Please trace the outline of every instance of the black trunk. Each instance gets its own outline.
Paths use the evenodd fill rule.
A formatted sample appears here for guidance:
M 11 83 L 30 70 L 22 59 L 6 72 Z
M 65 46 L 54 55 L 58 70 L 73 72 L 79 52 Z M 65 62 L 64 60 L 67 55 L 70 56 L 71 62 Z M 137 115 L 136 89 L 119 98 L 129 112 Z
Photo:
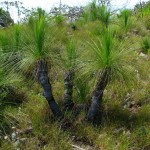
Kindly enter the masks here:
M 43 60 L 40 60 L 38 63 L 37 70 L 38 80 L 39 82 L 42 86 L 44 90 L 44 96 L 47 100 L 52 111 L 55 117 L 59 118 L 60 116 L 60 118 L 64 116 L 63 115 L 60 109 L 59 108 L 59 107 L 54 98 L 52 92 L 52 90 L 48 75 L 48 69 L 47 62 Z
M 102 103 L 103 95 L 106 85 L 107 87 L 108 82 L 108 78 L 110 70 L 111 69 L 105 69 L 100 75 L 100 76 L 95 89 L 92 97 L 92 102 L 88 112 L 88 116 L 87 117 L 89 122 L 96 123 L 100 122 L 101 121 L 102 113 L 102 109 L 101 111 Z
M 67 110 L 71 110 L 73 108 L 74 104 L 72 100 L 73 88 L 74 73 L 74 71 L 69 70 L 69 71 L 65 73 L 64 80 L 64 86 L 65 90 L 64 95 L 64 109 Z

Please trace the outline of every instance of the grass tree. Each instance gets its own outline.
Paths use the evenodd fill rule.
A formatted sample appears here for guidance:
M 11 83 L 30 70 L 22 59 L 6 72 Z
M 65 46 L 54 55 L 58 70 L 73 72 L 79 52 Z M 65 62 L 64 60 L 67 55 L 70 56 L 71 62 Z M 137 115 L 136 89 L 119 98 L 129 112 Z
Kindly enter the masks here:
M 27 59 L 25 56 L 23 60 L 23 62 L 28 63 L 28 57 L 30 55 L 32 55 L 33 62 L 35 63 L 35 68 L 38 81 L 42 86 L 44 91 L 44 95 L 48 102 L 53 113 L 55 117 L 62 117 L 63 115 L 57 103 L 56 102 L 52 93 L 52 89 L 50 81 L 48 76 L 49 66 L 48 68 L 49 62 L 49 53 L 48 55 L 49 50 L 45 47 L 46 36 L 47 30 L 46 32 L 47 27 L 47 23 L 44 10 L 38 9 L 38 18 L 32 20 L 31 22 L 31 26 L 33 31 L 34 41 L 33 50 L 32 48 L 29 54 L 28 52 Z
M 14 44 L 15 42 L 15 48 L 17 52 L 19 49 L 19 47 L 21 43 L 20 44 L 21 40 L 20 42 L 21 38 L 21 26 L 18 24 L 19 25 L 15 25 L 15 40 Z
M 128 9 L 123 9 L 125 10 L 121 11 L 121 16 L 123 20 L 123 27 L 124 27 L 126 32 L 127 32 L 129 28 L 131 23 L 131 18 L 130 20 L 132 13 L 132 11 Z
M 96 84 L 92 97 L 92 102 L 88 112 L 88 116 L 87 117 L 89 121 L 95 123 L 100 120 L 100 119 L 102 115 L 101 108 L 103 99 L 104 91 L 109 83 L 112 81 L 116 80 L 116 79 L 121 81 L 122 83 L 125 81 L 129 81 L 130 77 L 133 77 L 131 73 L 132 71 L 131 63 L 127 57 L 130 51 L 126 48 L 124 47 L 122 43 L 117 42 L 117 41 L 113 33 L 113 32 L 108 29 L 105 32 L 101 39 L 100 39 L 98 43 L 94 42 L 90 43 L 91 48 L 94 53 L 93 60 L 88 68 L 89 70 L 90 68 L 89 72 L 93 72 L 91 71 L 97 72 Z
M 87 20 L 93 21 L 100 20 L 107 28 L 109 24 L 110 23 L 110 19 L 111 13 L 107 6 L 102 3 L 100 3 L 98 4 L 96 0 L 94 0 L 89 6 L 83 15 L 84 19 Z
M 96 0 L 95 0 L 90 4 L 89 8 L 90 6 L 90 20 L 93 21 L 97 20 L 97 9 Z
M 107 29 L 110 22 L 110 19 L 111 13 L 109 9 L 108 10 L 107 6 L 103 5 L 101 6 L 99 6 L 98 13 L 98 17 L 101 22 L 106 26 Z
M 75 39 L 71 38 L 72 39 L 68 39 L 66 43 L 65 51 L 64 52 L 61 56 L 61 63 L 63 64 L 65 72 L 64 75 L 64 108 L 65 110 L 69 110 L 73 108 L 74 104 L 72 97 L 73 93 L 74 82 L 75 74 L 75 70 L 77 66 L 77 59 L 76 46 L 77 48 L 76 44 L 78 43 L 75 43 Z
M 32 71 L 35 78 L 36 78 L 43 88 L 44 92 L 44 96 L 47 100 L 52 111 L 55 117 L 63 117 L 63 115 L 57 103 L 56 102 L 52 93 L 52 89 L 48 74 L 49 74 L 49 66 L 51 62 L 50 53 L 51 50 L 49 48 L 48 43 L 46 40 L 48 39 L 47 22 L 45 11 L 39 8 L 37 12 L 38 12 L 36 16 L 32 17 L 30 20 L 29 26 L 27 32 L 28 30 L 28 38 L 32 40 L 25 46 L 24 44 L 22 48 L 19 47 L 19 50 L 13 54 L 15 57 L 10 58 L 12 63 L 16 64 L 14 66 L 22 70 L 28 70 Z M 16 33 L 16 37 L 18 37 L 16 40 L 17 44 L 16 46 L 18 46 L 17 41 L 19 41 L 19 36 L 18 31 L 19 30 L 17 27 Z M 26 38 L 27 37 L 24 37 L 24 41 Z M 17 55 L 18 56 L 17 59 L 16 58 Z

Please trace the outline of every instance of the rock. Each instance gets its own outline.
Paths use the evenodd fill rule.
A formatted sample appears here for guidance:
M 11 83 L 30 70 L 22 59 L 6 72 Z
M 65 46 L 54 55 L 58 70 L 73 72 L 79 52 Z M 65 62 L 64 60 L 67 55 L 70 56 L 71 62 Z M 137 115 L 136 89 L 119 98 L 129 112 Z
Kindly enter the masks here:
M 48 144 L 46 144 L 45 146 L 44 144 L 44 149 L 47 149 L 48 148 Z
M 129 106 L 129 108 L 131 108 L 135 106 L 135 101 L 132 101 Z
M 22 134 L 22 130 L 18 129 L 16 131 L 17 134 Z
M 11 135 L 12 141 L 16 141 L 17 135 L 14 131 Z
M 32 134 L 33 132 L 33 128 L 31 126 L 30 128 L 23 130 L 18 129 L 17 132 L 17 133 L 21 135 L 24 134 Z
M 72 136 L 71 139 L 73 142 L 76 138 L 76 136 Z
M 32 126 L 32 121 L 28 121 L 28 126 Z
M 144 58 L 144 59 L 148 59 L 148 56 L 145 54 L 141 52 L 139 55 L 140 56 Z
M 26 143 L 27 139 L 28 138 L 20 138 L 19 140 L 21 141 L 19 142 Z
M 20 146 L 20 141 L 18 140 L 14 143 L 14 147 L 18 150 L 19 144 Z
M 100 134 L 99 137 L 99 139 L 102 139 L 106 137 L 107 135 L 105 132 L 104 134 Z
M 130 136 L 131 134 L 132 133 L 128 130 L 126 133 L 126 135 Z
M 12 130 L 16 130 L 16 127 L 12 127 Z
M 135 29 L 132 31 L 134 34 L 138 34 L 139 32 L 139 31 Z
M 29 128 L 25 130 L 24 129 L 24 134 L 32 134 L 33 132 L 33 128 L 31 127 Z
M 116 134 L 123 133 L 125 129 L 123 127 L 121 128 L 117 129 L 113 132 Z
M 7 140 L 8 138 L 7 134 L 5 137 L 4 135 L 4 139 Z

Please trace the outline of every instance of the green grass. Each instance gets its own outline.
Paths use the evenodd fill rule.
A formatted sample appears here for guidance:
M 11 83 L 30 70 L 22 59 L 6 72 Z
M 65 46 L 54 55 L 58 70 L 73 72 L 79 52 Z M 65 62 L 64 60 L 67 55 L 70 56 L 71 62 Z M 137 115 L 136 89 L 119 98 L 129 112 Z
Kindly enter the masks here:
M 142 51 L 144 54 L 148 54 L 148 52 L 150 48 L 150 41 L 149 37 L 144 37 L 142 40 L 141 44 L 142 46 Z
M 4 30 L 0 29 L 0 92 L 0 128 L 0 149 L 5 150 L 15 150 L 15 143 L 11 138 L 12 132 L 18 132 L 17 136 L 20 140 L 18 147 L 24 149 L 68 150 L 72 149 L 76 146 L 85 149 L 99 150 L 97 149 L 109 150 L 150 149 L 150 95 L 150 75 L 150 71 L 149 62 L 150 60 L 149 47 L 150 49 L 149 40 L 148 16 L 144 15 L 141 22 L 137 15 L 131 15 L 126 11 L 119 17 L 114 18 L 109 23 L 109 27 L 107 33 L 104 23 L 101 19 L 95 19 L 89 20 L 88 15 L 84 19 L 88 20 L 83 23 L 82 19 L 75 22 L 78 30 L 72 31 L 69 25 L 63 22 L 62 18 L 54 18 L 49 22 L 48 18 L 43 18 L 43 12 L 39 11 L 40 19 L 36 16 L 32 16 L 31 22 L 21 25 L 12 26 Z M 75 111 L 65 112 L 65 119 L 61 120 L 55 120 L 46 100 L 43 96 L 42 89 L 30 76 L 34 69 L 35 62 L 42 58 L 46 58 L 50 65 L 51 70 L 49 74 L 54 96 L 61 108 L 63 104 L 64 85 L 63 80 L 66 69 L 75 69 L 74 89 L 73 100 L 76 104 L 90 104 L 92 93 L 97 77 L 98 69 L 102 69 L 110 66 L 114 69 L 111 77 L 113 80 L 107 87 L 104 92 L 103 107 L 103 115 L 101 125 L 94 126 L 86 121 L 87 112 L 86 109 L 77 114 L 78 106 Z M 23 61 L 17 64 L 17 67 L 13 68 L 13 60 L 19 53 L 19 58 L 23 57 Z M 33 132 L 18 134 L 29 129 L 29 128 L 33 128 Z M 123 83 L 119 78 L 129 81 L 125 87 Z M 9 58 L 10 63 L 4 62 L 5 58 Z M 146 55 L 140 55 L 139 52 L 144 52 Z M 133 16 L 136 22 L 130 20 Z M 14 57 L 8 57 L 11 53 Z M 134 76 L 129 72 L 133 71 Z M 25 141 L 21 141 L 24 137 Z M 132 65 L 133 67 L 126 67 Z

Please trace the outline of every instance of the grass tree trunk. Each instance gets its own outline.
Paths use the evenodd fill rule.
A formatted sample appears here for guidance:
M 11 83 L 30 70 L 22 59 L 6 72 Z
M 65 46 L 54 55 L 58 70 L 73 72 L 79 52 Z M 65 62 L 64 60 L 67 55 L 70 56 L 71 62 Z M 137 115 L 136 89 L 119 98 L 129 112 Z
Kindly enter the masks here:
M 64 109 L 67 110 L 71 110 L 73 108 L 74 104 L 73 99 L 72 101 L 73 87 L 74 75 L 74 71 L 69 70 L 69 71 L 66 72 L 64 76 L 64 86 L 65 90 L 64 95 Z
M 102 109 L 101 111 L 102 106 L 103 94 L 106 87 L 108 83 L 109 69 L 105 69 L 105 71 L 104 69 L 100 75 L 99 79 L 96 86 L 92 97 L 92 101 L 91 105 L 89 109 L 87 118 L 89 122 L 94 123 L 92 124 L 99 123 L 101 121 L 102 113 Z
M 38 73 L 37 71 L 38 75 L 38 80 L 39 82 L 42 86 L 44 90 L 44 96 L 47 100 L 51 109 L 53 113 L 56 118 L 60 118 L 64 116 L 63 115 L 60 109 L 53 96 L 52 91 L 51 85 L 49 80 L 48 73 L 48 69 L 47 62 L 43 60 L 40 60 L 38 63 L 38 67 L 37 65 L 38 71 L 37 69 Z

